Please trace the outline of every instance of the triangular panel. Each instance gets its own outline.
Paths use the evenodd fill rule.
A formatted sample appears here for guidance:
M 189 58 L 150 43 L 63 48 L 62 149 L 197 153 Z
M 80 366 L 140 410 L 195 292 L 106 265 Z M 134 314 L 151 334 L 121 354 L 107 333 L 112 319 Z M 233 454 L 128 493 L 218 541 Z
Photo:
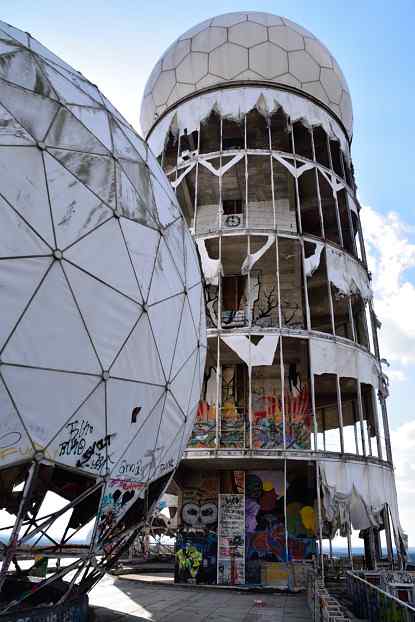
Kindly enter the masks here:
M 141 307 L 110 287 L 101 283 L 65 261 L 65 271 L 67 275 L 86 325 L 104 369 L 108 369 L 138 319 L 141 312 Z
M 0 106 L 0 145 L 34 145 L 35 143 L 33 138 L 14 118 L 3 106 Z
M 79 407 L 94 388 L 100 380 L 95 376 L 57 372 L 21 367 L 2 365 L 2 375 L 34 443 L 44 448 L 58 431 Z
M 149 421 L 144 429 L 151 439 L 155 439 L 156 435 L 152 433 L 153 428 L 157 431 L 160 420 L 160 410 L 166 388 L 133 382 L 111 379 L 107 384 L 108 395 L 107 400 L 107 412 L 108 434 L 115 434 L 111 441 L 110 457 L 112 466 L 116 463 L 132 439 L 136 437 L 135 448 L 135 460 L 144 459 L 146 441 L 144 435 L 141 431 L 144 423 L 149 416 Z M 154 446 L 150 443 L 151 450 Z
M 172 395 L 170 392 L 167 396 L 156 446 L 162 449 L 161 457 L 159 460 L 158 468 L 154 474 L 152 479 L 159 477 L 174 468 L 179 458 L 179 451 L 181 443 L 181 438 L 183 434 L 185 426 L 185 419 Z
M 54 247 L 54 241 L 48 196 L 47 191 L 42 156 L 40 150 L 29 147 L 0 147 L 0 178 L 8 182 L 1 185 L 1 192 L 7 201 L 11 204 L 48 244 Z
M 0 376 L 0 412 L 2 415 L 2 421 L 0 427 L 0 469 L 11 463 L 30 459 L 35 450 L 27 433 L 4 385 Z
M 3 82 L 1 85 L 0 96 L 0 102 L 27 131 L 36 141 L 43 141 L 47 131 L 51 124 L 55 116 L 58 109 L 58 104 L 48 98 L 22 90 L 22 89 Z
M 157 207 L 159 219 L 162 225 L 166 226 L 180 217 L 180 213 L 175 202 L 170 198 L 165 190 L 154 176 L 151 173 L 151 181 L 155 200 Z
M 161 364 L 159 354 L 156 346 L 147 314 L 144 313 L 135 327 L 116 360 L 111 368 L 111 376 L 156 384 L 165 385 L 166 381 Z
M 187 288 L 190 288 L 201 280 L 200 267 L 199 260 L 197 255 L 195 243 L 189 232 L 185 230 L 184 239 L 185 258 L 186 276 L 186 284 Z
M 62 250 L 106 220 L 113 216 L 113 211 L 107 206 L 57 160 L 49 154 L 45 152 L 45 162 L 51 207 L 58 248 Z
M 156 223 L 148 207 L 143 196 L 141 196 L 127 176 L 121 168 L 117 165 L 117 208 L 120 213 L 127 218 L 134 220 L 142 224 L 151 226 L 156 228 Z
M 164 239 L 169 249 L 175 265 L 180 275 L 181 280 L 184 286 L 186 282 L 184 254 L 184 235 L 185 225 L 183 219 L 178 219 L 164 230 Z
M 113 145 L 114 153 L 117 157 L 122 158 L 126 158 L 136 162 L 139 157 L 136 150 L 132 144 L 121 130 L 118 124 L 112 116 L 110 119 L 110 125 L 112 133 Z
M 23 87 L 40 95 L 51 98 L 55 98 L 55 94 L 49 83 L 40 69 L 35 60 L 33 55 L 29 51 L 20 49 L 19 51 L 12 53 L 3 56 L 0 65 L 0 77 L 9 82 Z
M 195 331 L 187 297 L 185 297 L 183 308 L 179 334 L 175 350 L 171 376 L 173 378 L 194 351 L 198 344 L 198 337 Z
M 83 183 L 108 205 L 115 209 L 115 176 L 114 163 L 112 158 L 88 153 L 82 153 L 57 149 L 49 149 L 50 153 L 56 158 Z
M 159 245 L 158 251 L 153 273 L 152 278 L 148 302 L 152 304 L 178 294 L 184 291 L 184 285 L 167 246 L 163 238 L 162 238 Z
M 16 257 L 46 255 L 51 254 L 51 249 L 40 238 L 26 223 L 21 216 L 8 205 L 0 196 L 0 258 L 5 257 Z
M 34 258 L 30 259 L 13 259 L 0 261 L 0 290 L 2 294 L 0 332 L 0 348 L 2 347 L 36 289 L 51 263 L 51 259 L 45 258 Z
M 196 349 L 174 378 L 171 382 L 171 391 L 184 414 L 187 415 L 193 386 L 193 382 L 196 374 L 198 374 L 198 350 Z
M 136 300 L 141 301 L 141 296 L 134 272 L 120 228 L 119 220 L 112 218 L 94 231 L 69 248 L 65 253 L 65 258 L 71 261 L 116 289 Z
M 47 146 L 63 149 L 68 148 L 90 153 L 107 155 L 108 151 L 102 143 L 79 121 L 75 115 L 70 112 L 65 108 L 61 107 L 45 139 Z
M 110 151 L 112 150 L 112 144 L 108 116 L 105 110 L 92 107 L 73 105 L 68 105 L 68 107 L 84 126 L 87 127 L 92 134 L 97 137 L 100 142 Z
M 111 441 L 107 434 L 105 404 L 105 383 L 101 382 L 76 413 L 66 422 L 47 448 L 48 455 L 53 457 L 54 461 L 89 472 L 104 475 L 107 467 L 107 449 L 110 445 Z
M 81 317 L 67 283 L 60 264 L 56 262 L 52 267 L 37 292 L 15 330 L 2 354 L 2 360 L 6 362 L 82 372 L 100 373 L 100 367 L 83 324 Z
M 124 122 L 120 128 L 121 130 L 132 144 L 138 153 L 144 161 L 147 161 L 147 156 L 148 148 L 144 140 L 139 137 L 133 130 L 126 126 Z
M 60 74 L 58 70 L 47 63 L 42 63 L 42 66 L 49 80 L 55 91 L 61 100 L 69 104 L 73 104 L 89 106 L 97 106 L 96 102 L 67 79 Z
M 184 296 L 176 296 L 150 307 L 148 311 L 149 318 L 160 355 L 165 375 L 169 380 L 173 356 L 178 335 L 181 316 L 183 306 Z
M 157 250 L 160 239 L 160 234 L 156 231 L 152 229 L 130 221 L 126 219 L 120 219 L 121 228 L 122 228 L 127 246 L 140 287 L 143 299 L 147 300 L 155 262 L 157 254 Z

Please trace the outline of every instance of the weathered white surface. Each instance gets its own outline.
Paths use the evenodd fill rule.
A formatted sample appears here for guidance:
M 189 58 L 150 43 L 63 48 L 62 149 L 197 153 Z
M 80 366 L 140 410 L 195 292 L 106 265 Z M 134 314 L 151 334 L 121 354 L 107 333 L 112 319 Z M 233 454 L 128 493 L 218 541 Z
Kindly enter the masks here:
M 391 513 L 393 526 L 396 534 L 402 535 L 402 529 L 400 524 L 395 484 L 393 471 L 389 468 L 378 465 L 358 462 L 342 462 L 324 459 L 319 461 L 319 467 L 323 485 L 323 509 L 325 517 L 334 527 L 346 527 L 349 515 L 354 528 L 359 530 L 382 525 L 380 513 L 387 503 Z
M 221 337 L 225 344 L 235 351 L 238 355 L 249 367 L 265 365 L 272 365 L 279 340 L 279 335 L 264 335 L 256 346 L 249 338 L 244 335 L 230 335 L 230 336 Z
M 375 358 L 369 354 L 357 348 L 347 346 L 332 339 L 320 339 L 312 338 L 310 341 L 310 362 L 311 372 L 318 375 L 326 373 L 331 374 L 336 374 L 340 377 L 346 377 L 359 379 L 363 383 L 371 384 L 377 390 L 379 386 L 379 375 L 380 371 Z
M 111 497 L 111 478 L 134 481 L 143 496 L 146 484 L 176 467 L 189 435 L 199 400 L 205 355 L 206 334 L 202 282 L 196 250 L 169 182 L 145 143 L 93 84 L 26 34 L 0 22 L 0 40 L 13 48 L 0 67 L 0 304 L 2 311 L 0 333 L 1 376 L 0 381 L 0 436 L 9 451 L 0 451 L 0 469 L 33 456 L 39 450 L 52 462 L 96 476 L 110 475 L 107 492 Z
M 320 260 L 322 251 L 324 247 L 323 243 L 316 241 L 312 243 L 314 243 L 315 249 L 314 253 L 310 256 L 304 259 L 304 265 L 305 275 L 310 278 L 318 268 L 320 264 Z
M 157 156 L 162 152 L 166 138 L 170 129 L 174 132 L 183 134 L 185 129 L 190 133 L 199 129 L 200 123 L 207 119 L 214 108 L 223 117 L 240 121 L 243 116 L 251 110 L 257 108 L 260 113 L 267 116 L 281 107 L 293 122 L 301 120 L 308 126 L 322 126 L 330 137 L 340 141 L 341 148 L 347 156 L 349 152 L 348 141 L 342 129 L 332 116 L 320 107 L 302 96 L 287 92 L 278 87 L 274 88 L 259 87 L 254 85 L 237 88 L 227 88 L 202 94 L 180 104 L 173 110 L 167 113 L 152 130 L 148 137 L 149 146 Z
M 196 242 L 199 252 L 201 260 L 204 277 L 207 285 L 211 285 L 218 286 L 219 282 L 219 278 L 222 273 L 221 263 L 219 259 L 213 259 L 209 256 L 204 239 L 198 239 Z
M 275 243 L 276 239 L 274 235 L 268 235 L 264 244 L 256 253 L 250 254 L 246 257 L 241 267 L 241 274 L 245 275 L 253 268 L 255 264 L 267 251 Z
M 352 105 L 347 84 L 340 67 L 327 49 L 313 34 L 286 18 L 265 13 L 249 12 L 231 13 L 206 20 L 190 29 L 171 45 L 154 67 L 146 85 L 141 110 L 141 125 L 145 135 L 164 111 L 185 96 L 216 85 L 220 86 L 226 82 L 245 81 L 259 82 L 270 81 L 278 85 L 287 85 L 314 97 L 329 107 L 342 122 L 351 137 L 353 121 Z
M 367 271 L 355 260 L 347 254 L 341 251 L 327 245 L 326 247 L 327 269 L 328 280 L 341 292 L 346 295 L 360 294 L 364 301 L 372 299 L 373 295 L 370 285 Z

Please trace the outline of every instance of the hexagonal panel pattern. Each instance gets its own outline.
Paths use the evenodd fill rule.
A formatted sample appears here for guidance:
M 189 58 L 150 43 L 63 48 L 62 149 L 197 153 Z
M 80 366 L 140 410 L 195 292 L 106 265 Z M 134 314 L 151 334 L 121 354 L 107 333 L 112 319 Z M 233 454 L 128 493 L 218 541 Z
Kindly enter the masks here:
M 288 85 L 316 98 L 329 107 L 345 126 L 348 133 L 352 135 L 353 115 L 349 90 L 341 69 L 326 47 L 309 31 L 286 18 L 266 13 L 252 11 L 225 14 L 206 20 L 187 31 L 170 47 L 154 69 L 146 85 L 141 110 L 141 124 L 144 134 L 148 133 L 151 127 L 163 113 L 184 97 L 201 90 L 232 81 L 249 80 L 255 83 L 274 81 L 276 85 Z M 175 72 L 174 83 L 170 72 Z

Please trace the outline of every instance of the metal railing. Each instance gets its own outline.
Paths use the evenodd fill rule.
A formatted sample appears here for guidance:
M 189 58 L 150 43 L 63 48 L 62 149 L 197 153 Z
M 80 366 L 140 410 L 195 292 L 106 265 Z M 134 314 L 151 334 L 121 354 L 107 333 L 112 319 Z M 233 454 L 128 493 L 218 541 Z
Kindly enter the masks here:
M 360 619 L 365 619 L 371 622 L 415 622 L 415 608 L 409 604 L 402 601 L 391 594 L 372 584 L 350 571 L 346 572 L 348 589 L 352 602 L 353 614 Z

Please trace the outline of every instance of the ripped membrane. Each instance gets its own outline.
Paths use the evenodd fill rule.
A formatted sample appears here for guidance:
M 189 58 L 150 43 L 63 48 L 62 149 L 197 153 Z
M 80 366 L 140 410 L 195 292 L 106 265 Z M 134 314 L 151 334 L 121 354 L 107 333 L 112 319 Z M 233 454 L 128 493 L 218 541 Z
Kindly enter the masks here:
M 265 243 L 257 252 L 252 254 L 248 254 L 243 263 L 241 267 L 241 274 L 246 275 L 252 269 L 255 264 L 267 251 L 275 242 L 275 235 L 268 235 Z
M 391 515 L 393 527 L 397 541 L 403 542 L 403 531 L 400 523 L 395 485 L 393 472 L 390 468 L 379 465 L 353 462 L 342 462 L 322 459 L 319 463 L 323 494 L 323 516 L 331 524 L 333 533 L 340 527 L 341 532 L 348 533 L 349 516 L 354 529 L 363 530 L 372 527 L 381 527 L 383 523 L 381 512 L 387 506 Z
M 322 126 L 330 138 L 340 141 L 341 148 L 348 158 L 349 150 L 348 141 L 339 124 L 325 111 L 319 106 L 301 96 L 274 88 L 246 87 L 240 88 L 223 88 L 213 92 L 203 94 L 188 101 L 184 102 L 161 119 L 153 129 L 148 139 L 151 148 L 156 157 L 163 151 L 165 139 L 170 130 L 174 133 L 183 134 L 186 128 L 187 134 L 199 130 L 199 125 L 207 119 L 214 109 L 221 117 L 239 122 L 251 110 L 255 109 L 266 118 L 281 107 L 286 115 L 290 117 L 292 124 L 300 120 L 309 127 Z
M 365 269 L 355 260 L 343 252 L 328 246 L 326 247 L 327 267 L 328 280 L 341 292 L 345 295 L 349 295 L 360 294 L 363 300 L 367 301 L 372 299 L 373 295 L 369 282 L 369 278 Z
M 320 339 L 312 338 L 310 341 L 310 365 L 312 373 L 317 375 L 328 374 L 337 374 L 339 378 L 353 378 L 357 379 L 362 383 L 371 384 L 377 392 L 379 386 L 379 382 L 380 370 L 377 361 L 373 356 L 354 347 L 350 347 L 330 339 Z
M 315 248 L 314 253 L 310 256 L 304 259 L 304 269 L 306 277 L 311 277 L 318 268 L 320 264 L 321 254 L 325 244 L 315 241 L 317 242 L 313 242 Z
M 231 336 L 221 337 L 222 341 L 236 353 L 249 367 L 258 366 L 269 366 L 273 364 L 275 353 L 278 347 L 279 335 L 264 335 L 257 344 L 253 343 L 246 335 L 232 335 Z
M 197 239 L 196 242 L 199 252 L 202 265 L 203 274 L 207 285 L 219 286 L 219 278 L 222 273 L 222 268 L 221 263 L 219 259 L 213 259 L 209 256 L 204 239 Z

